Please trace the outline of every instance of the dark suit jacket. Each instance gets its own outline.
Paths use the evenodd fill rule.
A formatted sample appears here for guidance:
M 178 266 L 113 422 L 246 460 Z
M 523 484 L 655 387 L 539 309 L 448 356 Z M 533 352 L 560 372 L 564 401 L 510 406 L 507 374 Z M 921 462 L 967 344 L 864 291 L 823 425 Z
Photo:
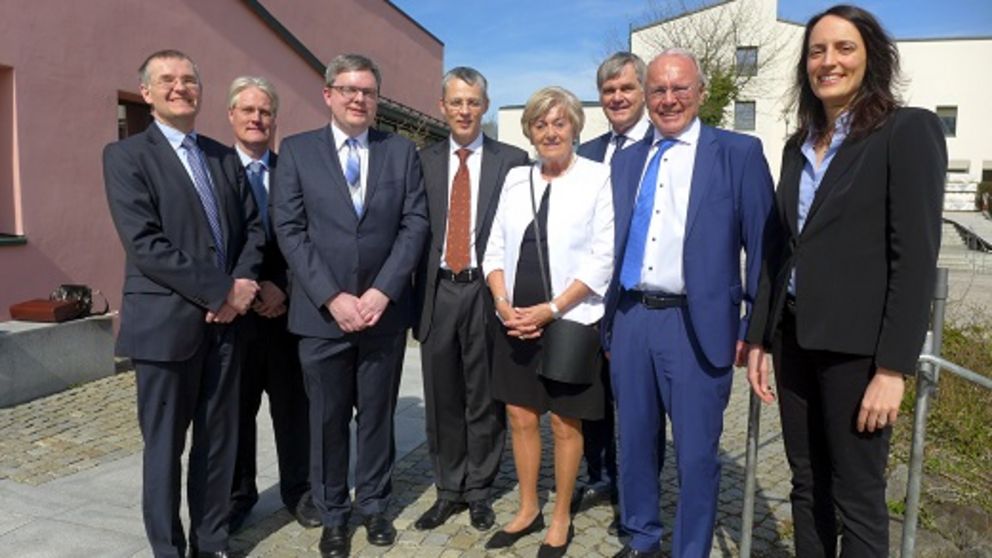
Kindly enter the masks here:
M 182 361 L 193 355 L 204 338 L 206 310 L 217 311 L 223 304 L 235 278 L 256 278 L 261 261 L 264 232 L 240 162 L 232 149 L 202 135 L 197 136 L 213 182 L 226 246 L 227 269 L 218 269 L 214 260 L 214 245 L 205 213 L 190 178 L 178 156 L 154 122 L 143 132 L 107 146 L 104 151 L 104 176 L 109 208 L 126 254 L 120 331 L 117 342 L 117 354 L 150 361 Z
M 264 256 L 259 277 L 259 281 L 265 280 L 270 281 L 286 293 L 288 287 L 287 264 L 278 246 L 270 218 L 264 249 Z M 268 163 L 269 167 L 269 184 L 271 189 L 278 164 L 278 156 L 274 151 L 270 151 Z
M 426 249 L 421 259 L 416 281 L 419 310 L 419 322 L 414 332 L 417 339 L 422 342 L 427 338 L 430 330 L 434 307 L 434 297 L 445 239 L 449 198 L 449 175 L 450 139 L 446 138 L 420 151 L 427 199 L 430 228 Z M 484 136 L 476 214 L 475 247 L 477 262 L 481 263 L 506 174 L 513 167 L 528 164 L 528 154 L 520 149 Z
M 302 336 L 335 339 L 345 336 L 324 304 L 342 291 L 359 297 L 372 286 L 384 293 L 391 301 L 380 320 L 369 332 L 382 335 L 399 333 L 410 326 L 413 306 L 411 277 L 419 259 L 428 227 L 420 164 L 414 144 L 401 136 L 369 129 L 369 156 L 364 213 L 360 219 L 355 213 L 334 143 L 332 131 L 329 126 L 289 137 L 282 141 L 280 161 L 270 184 L 271 219 L 279 244 L 293 277 L 293 288 L 290 293 L 289 326 L 292 332 Z
M 774 237 L 780 241 L 780 249 L 770 251 L 748 339 L 769 346 L 786 298 L 790 269 L 796 267 L 797 341 L 802 348 L 875 356 L 877 366 L 912 373 L 926 332 L 940 241 L 941 212 L 947 162 L 946 145 L 940 122 L 932 112 L 906 107 L 895 112 L 881 128 L 863 138 L 843 142 L 819 186 L 802 231 L 797 230 L 799 183 L 805 159 L 795 141 L 785 147 L 778 191 Z
M 729 367 L 734 359 L 736 341 L 744 339 L 749 319 L 750 306 L 758 285 L 762 247 L 762 238 L 773 204 L 773 185 L 760 140 L 753 137 L 702 125 L 696 150 L 687 215 L 682 264 L 690 321 L 703 352 L 713 367 Z M 610 332 L 620 293 L 619 277 L 637 191 L 652 140 L 651 136 L 618 153 L 611 159 L 616 229 L 616 262 L 613 279 L 605 300 L 605 315 L 603 321 L 604 347 L 608 349 Z M 742 247 L 746 252 L 746 289 L 742 287 L 740 258 Z M 740 310 L 742 300 L 746 303 L 744 317 Z
M 612 137 L 612 130 L 607 132 L 580 145 L 577 151 L 577 155 L 599 162 L 604 162 L 606 151 Z M 653 136 L 654 127 L 648 126 L 646 134 L 643 139 L 650 140 Z

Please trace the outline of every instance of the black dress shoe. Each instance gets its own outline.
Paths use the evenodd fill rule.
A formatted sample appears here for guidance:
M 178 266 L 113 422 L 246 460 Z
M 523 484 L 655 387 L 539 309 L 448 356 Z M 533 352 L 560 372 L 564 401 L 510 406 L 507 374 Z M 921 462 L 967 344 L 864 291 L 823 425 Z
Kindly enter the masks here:
M 569 511 L 573 514 L 580 512 L 578 511 L 589 509 L 606 503 L 610 503 L 613 499 L 612 490 L 608 487 L 586 486 L 575 489 Z
M 469 502 L 470 523 L 473 527 L 480 531 L 486 531 L 492 528 L 495 522 L 495 514 L 488 502 L 484 500 Z
M 428 530 L 433 529 L 443 524 L 452 516 L 466 509 L 466 504 L 445 499 L 437 499 L 431 507 L 418 518 L 414 525 L 415 529 L 420 530 Z
M 485 545 L 485 549 L 497 549 L 509 547 L 513 545 L 520 539 L 530 534 L 541 530 L 545 527 L 543 516 L 540 512 L 531 523 L 526 527 L 518 531 L 512 532 L 508 532 L 504 530 L 497 531 L 489 540 Z
M 374 514 L 366 517 L 363 522 L 367 532 L 367 539 L 370 544 L 377 546 L 389 546 L 394 543 L 396 535 L 396 531 L 391 522 L 384 514 Z
M 570 523 L 565 544 L 560 546 L 553 546 L 546 543 L 541 544 L 536 558 L 562 558 L 565 554 L 574 536 L 574 526 Z
M 316 507 L 309 492 L 307 492 L 296 505 L 289 510 L 294 519 L 304 528 L 313 528 L 320 527 L 322 523 L 321 517 L 319 511 Z
M 324 527 L 319 544 L 319 549 L 322 558 L 345 558 L 349 556 L 350 552 L 350 536 L 347 525 L 338 525 L 340 526 Z
M 661 558 L 662 555 L 660 550 L 652 551 L 640 551 L 632 548 L 628 545 L 626 545 L 612 558 Z

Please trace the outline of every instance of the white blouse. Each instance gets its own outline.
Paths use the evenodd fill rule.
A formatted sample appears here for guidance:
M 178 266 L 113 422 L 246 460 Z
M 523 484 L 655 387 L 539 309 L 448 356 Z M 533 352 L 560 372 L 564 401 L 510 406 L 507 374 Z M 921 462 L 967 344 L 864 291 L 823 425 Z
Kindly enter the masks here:
M 562 318 L 585 324 L 593 324 L 604 315 L 603 298 L 613 273 L 614 239 L 614 220 L 610 171 L 607 165 L 576 156 L 575 163 L 562 175 L 552 181 L 547 222 L 548 264 L 553 297 L 559 295 L 576 279 L 594 291 L 591 295 L 564 313 Z M 512 299 L 520 246 L 524 233 L 534 219 L 529 177 L 533 172 L 535 204 L 539 206 L 548 182 L 541 177 L 539 162 L 531 166 L 517 167 L 509 171 L 506 177 L 482 264 L 486 278 L 494 271 L 503 270 L 508 296 Z

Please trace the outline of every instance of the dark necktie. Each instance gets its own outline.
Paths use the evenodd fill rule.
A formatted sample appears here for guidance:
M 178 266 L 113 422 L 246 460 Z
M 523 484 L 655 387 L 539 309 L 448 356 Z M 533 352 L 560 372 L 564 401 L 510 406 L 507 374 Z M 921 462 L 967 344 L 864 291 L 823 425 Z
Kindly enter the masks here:
M 470 262 L 471 193 L 469 171 L 466 163 L 471 151 L 465 148 L 455 151 L 459 158 L 459 165 L 453 180 L 449 208 L 445 257 L 445 262 L 452 272 L 458 273 L 467 268 Z
M 269 226 L 267 202 L 268 194 L 264 184 L 264 173 L 265 167 L 261 161 L 253 161 L 247 166 L 246 171 L 247 177 L 255 200 L 258 207 L 259 215 L 268 238 Z
M 224 270 L 226 266 L 226 254 L 218 207 L 205 162 L 203 156 L 192 135 L 186 135 L 181 145 L 184 149 L 185 155 L 192 175 L 194 187 L 202 206 L 207 219 L 212 238 L 214 242 L 217 266 Z
M 614 146 L 613 150 L 610 154 L 610 159 L 603 162 L 610 164 L 612 160 L 616 155 L 623 147 L 627 139 L 625 135 L 620 134 L 618 135 L 614 135 L 611 142 Z
M 628 290 L 633 290 L 640 281 L 640 277 L 643 264 L 646 239 L 654 206 L 655 192 L 658 188 L 657 181 L 661 158 L 668 149 L 677 143 L 675 139 L 663 138 L 659 143 L 655 154 L 646 168 L 637 196 L 626 243 L 620 277 L 621 285 Z

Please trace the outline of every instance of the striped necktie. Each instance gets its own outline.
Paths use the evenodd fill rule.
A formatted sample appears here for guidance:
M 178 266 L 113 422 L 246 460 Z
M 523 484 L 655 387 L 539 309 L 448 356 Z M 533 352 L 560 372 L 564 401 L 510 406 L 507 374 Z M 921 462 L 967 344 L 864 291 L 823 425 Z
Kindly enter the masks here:
M 192 175 L 194 188 L 199 198 L 208 222 L 215 249 L 215 262 L 220 269 L 226 269 L 226 254 L 224 241 L 217 202 L 204 158 L 192 135 L 186 135 L 183 140 L 181 145 L 184 149 L 185 156 Z
M 364 201 L 361 195 L 361 164 L 359 154 L 359 147 L 358 140 L 354 138 L 349 138 L 345 141 L 348 150 L 345 171 L 345 177 L 350 189 L 351 196 L 356 214 L 362 216 Z

